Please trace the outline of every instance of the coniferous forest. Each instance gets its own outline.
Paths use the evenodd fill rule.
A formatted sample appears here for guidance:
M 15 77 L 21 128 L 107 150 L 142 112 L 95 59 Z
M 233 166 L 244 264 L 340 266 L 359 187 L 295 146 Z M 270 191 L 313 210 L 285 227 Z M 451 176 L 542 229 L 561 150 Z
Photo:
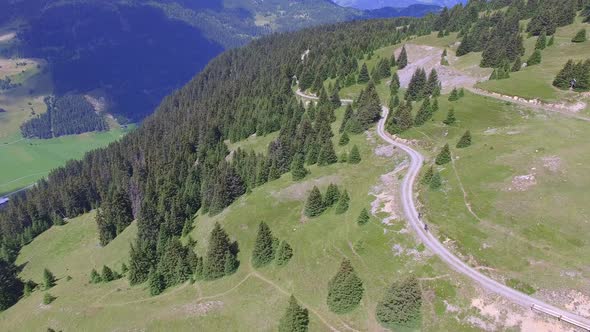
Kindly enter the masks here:
M 331 77 L 343 85 L 360 75 L 365 80 L 366 68 L 358 68 L 357 61 L 377 48 L 402 42 L 409 36 L 429 34 L 434 31 L 459 32 L 462 37 L 461 54 L 483 51 L 481 66 L 496 68 L 520 59 L 524 50 L 519 33 L 519 19 L 532 18 L 527 31 L 534 35 L 540 30 L 536 22 L 548 19 L 558 27 L 570 21 L 570 9 L 583 5 L 583 1 L 569 0 L 566 5 L 556 6 L 563 1 L 547 0 L 547 5 L 530 7 L 534 0 L 497 1 L 471 0 L 467 6 L 458 5 L 436 16 L 429 15 L 423 18 L 401 18 L 343 23 L 261 38 L 242 48 L 228 50 L 210 62 L 206 68 L 182 88 L 165 98 L 152 116 L 148 117 L 138 129 L 108 147 L 91 151 L 81 160 L 74 160 L 53 171 L 35 186 L 10 201 L 0 213 L 1 256 L 6 266 L 0 264 L 2 278 L 10 285 L 18 285 L 12 265 L 20 248 L 52 225 L 97 208 L 96 220 L 101 245 L 107 245 L 133 221 L 137 219 L 137 237 L 131 247 L 128 278 L 132 284 L 149 281 L 151 293 L 157 294 L 164 288 L 187 280 L 191 275 L 196 279 L 216 279 L 232 273 L 241 265 L 236 256 L 240 247 L 219 224 L 214 227 L 205 257 L 196 257 L 192 249 L 178 240 L 190 225 L 195 212 L 217 214 L 251 189 L 278 178 L 295 167 L 305 176 L 304 165 L 326 166 L 338 161 L 332 143 L 335 104 L 321 83 Z M 401 131 L 427 120 L 438 107 L 436 96 L 441 92 L 436 72 L 427 73 L 421 70 L 415 73 L 413 87 L 388 124 L 390 131 Z M 79 118 L 69 128 L 63 118 L 73 119 L 70 110 L 80 105 L 75 99 L 49 101 L 51 111 L 22 127 L 24 136 L 50 137 L 85 130 L 102 130 L 104 124 L 88 114 Z M 352 134 L 364 131 L 380 119 L 380 106 L 374 84 L 370 80 L 348 113 L 346 130 Z M 275 132 L 279 134 L 264 154 L 236 150 L 231 159 L 224 140 L 235 142 L 253 135 L 263 136 Z M 317 105 L 305 107 L 292 93 L 297 80 L 303 90 L 311 88 L 320 96 Z M 12 288 L 6 292 L 0 287 L 2 309 L 13 303 L 20 293 Z M 411 118 L 412 101 L 420 101 L 422 110 L 418 119 Z M 395 61 L 380 64 L 379 76 L 388 75 Z M 502 8 L 509 4 L 508 10 L 479 17 L 481 10 Z M 548 36 L 554 31 L 549 24 L 545 29 Z M 267 257 L 255 261 L 266 264 Z M 388 314 L 383 314 L 382 320 L 388 322 Z M 305 50 L 311 51 L 302 59 Z
M 46 97 L 44 101 L 47 107 L 47 112 L 39 115 L 21 125 L 21 132 L 24 137 L 29 138 L 38 138 L 47 139 L 60 136 L 78 134 L 93 131 L 101 131 L 108 130 L 108 125 L 102 115 L 96 113 L 92 105 L 81 95 L 68 95 L 61 97 Z

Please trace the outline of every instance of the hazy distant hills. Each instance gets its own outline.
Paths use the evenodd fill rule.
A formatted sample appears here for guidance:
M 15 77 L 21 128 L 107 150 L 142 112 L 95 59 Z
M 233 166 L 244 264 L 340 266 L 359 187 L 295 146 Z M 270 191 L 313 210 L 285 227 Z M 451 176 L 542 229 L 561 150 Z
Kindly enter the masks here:
M 51 63 L 56 93 L 61 94 L 68 92 L 84 92 L 99 88 L 103 90 L 113 99 L 116 113 L 135 121 L 150 113 L 163 97 L 186 82 L 206 65 L 208 61 L 225 49 L 242 45 L 255 38 L 272 32 L 294 30 L 316 25 L 356 19 L 399 16 L 420 16 L 440 8 L 433 6 L 413 6 L 409 8 L 367 11 L 339 6 L 328 0 L 209 0 L 205 1 L 181 0 L 64 0 L 57 1 L 34 0 L 8 0 L 0 15 L 0 24 L 17 21 L 22 22 L 18 30 L 20 43 L 16 52 L 21 56 L 45 58 Z
M 459 3 L 466 3 L 468 0 L 333 0 L 333 2 L 341 6 L 350 7 L 361 9 L 376 9 L 386 7 L 400 8 L 418 4 L 425 5 L 432 5 L 442 7 L 446 6 L 449 7 L 453 6 Z

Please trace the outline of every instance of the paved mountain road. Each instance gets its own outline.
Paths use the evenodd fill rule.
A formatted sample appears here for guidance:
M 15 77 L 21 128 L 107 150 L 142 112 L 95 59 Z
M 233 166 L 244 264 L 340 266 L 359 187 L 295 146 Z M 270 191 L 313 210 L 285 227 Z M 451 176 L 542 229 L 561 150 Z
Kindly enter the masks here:
M 402 207 L 408 223 L 414 230 L 422 242 L 435 254 L 454 270 L 468 277 L 479 284 L 488 291 L 498 294 L 507 299 L 526 308 L 534 308 L 539 311 L 549 313 L 553 316 L 589 331 L 590 331 L 590 319 L 578 315 L 553 306 L 540 300 L 511 288 L 483 274 L 474 268 L 468 265 L 457 257 L 448 249 L 431 233 L 424 229 L 424 224 L 419 218 L 414 199 L 414 185 L 424 161 L 424 157 L 420 153 L 409 146 L 392 138 L 384 129 L 389 112 L 388 107 L 382 106 L 382 117 L 377 124 L 377 133 L 384 141 L 406 152 L 410 158 L 410 165 L 402 183 L 401 194 Z M 297 89 L 297 95 L 303 98 L 317 100 L 316 96 L 309 96 Z M 342 103 L 352 103 L 352 100 L 343 99 Z

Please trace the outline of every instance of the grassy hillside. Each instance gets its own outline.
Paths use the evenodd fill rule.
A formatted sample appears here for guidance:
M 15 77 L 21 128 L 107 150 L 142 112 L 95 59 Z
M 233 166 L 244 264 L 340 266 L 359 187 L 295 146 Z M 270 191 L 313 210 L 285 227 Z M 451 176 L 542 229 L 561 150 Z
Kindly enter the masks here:
M 38 291 L 0 315 L 0 324 L 7 330 L 38 330 L 48 327 L 65 330 L 80 329 L 91 331 L 140 328 L 152 331 L 169 330 L 243 330 L 274 331 L 290 294 L 294 294 L 310 311 L 310 331 L 327 331 L 331 329 L 381 330 L 373 315 L 376 304 L 390 283 L 411 274 L 418 276 L 424 293 L 433 295 L 425 298 L 422 313 L 421 329 L 428 330 L 435 328 L 458 331 L 473 331 L 464 318 L 445 315 L 445 301 L 472 317 L 465 300 L 475 292 L 410 237 L 401 218 L 389 219 L 388 204 L 395 204 L 395 189 L 404 171 L 398 168 L 406 158 L 395 150 L 379 157 L 374 150 L 382 145 L 373 130 L 366 135 L 354 136 L 348 146 L 338 148 L 338 153 L 356 144 L 360 147 L 363 160 L 359 165 L 339 164 L 324 168 L 311 167 L 311 174 L 301 182 L 293 182 L 289 174 L 258 188 L 239 200 L 217 217 L 197 216 L 190 236 L 197 240 L 197 252 L 202 255 L 207 245 L 207 239 L 214 222 L 219 222 L 240 245 L 240 268 L 235 275 L 211 282 L 200 281 L 175 287 L 156 297 L 149 297 L 145 285 L 129 287 L 126 279 L 98 285 L 88 284 L 90 270 L 106 264 L 118 270 L 126 258 L 127 249 L 135 231 L 134 225 L 104 248 L 99 247 L 93 212 L 71 220 L 64 226 L 52 228 L 23 249 L 17 263 L 26 265 L 21 274 L 23 278 L 39 281 L 44 267 L 50 268 L 59 278 L 58 285 L 49 291 L 58 298 L 49 306 L 40 305 L 43 292 Z M 327 284 L 344 257 L 350 259 L 364 283 L 366 291 L 361 306 L 348 315 L 334 315 L 326 306 Z M 258 222 L 267 221 L 275 236 L 291 243 L 295 255 L 286 267 L 269 266 L 258 270 L 251 267 L 250 259 Z M 310 220 L 302 215 L 304 201 L 313 184 L 324 190 L 332 181 L 351 193 L 351 207 L 345 215 L 336 215 L 332 208 L 319 217 Z M 365 226 L 356 225 L 356 219 L 361 208 L 370 208 L 373 202 L 377 215 Z M 246 144 L 257 151 L 266 145 L 266 138 L 252 138 Z M 343 113 L 341 108 L 334 126 L 336 131 Z M 380 222 L 388 217 L 389 226 Z M 389 173 L 385 183 L 381 175 Z

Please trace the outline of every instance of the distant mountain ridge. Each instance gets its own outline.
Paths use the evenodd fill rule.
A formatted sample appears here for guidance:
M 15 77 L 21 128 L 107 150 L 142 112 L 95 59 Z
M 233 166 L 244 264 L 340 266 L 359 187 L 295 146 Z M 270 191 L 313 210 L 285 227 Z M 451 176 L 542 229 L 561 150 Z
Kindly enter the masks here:
M 409 7 L 415 5 L 426 5 L 442 7 L 451 7 L 457 4 L 461 3 L 465 4 L 468 0 L 333 0 L 333 2 L 341 6 L 355 8 L 363 10 L 371 10 L 383 8 L 387 7 L 398 8 L 404 8 Z

